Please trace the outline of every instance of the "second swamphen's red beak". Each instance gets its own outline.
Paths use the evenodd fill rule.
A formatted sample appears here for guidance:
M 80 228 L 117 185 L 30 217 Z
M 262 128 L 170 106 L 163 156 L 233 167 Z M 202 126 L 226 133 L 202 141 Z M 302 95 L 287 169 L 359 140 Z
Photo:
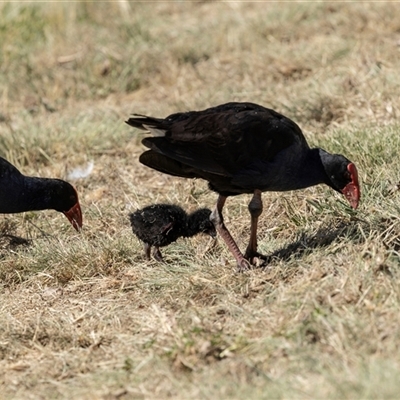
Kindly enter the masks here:
M 349 163 L 351 164 L 348 164 L 347 169 L 349 173 L 351 178 L 351 182 L 346 185 L 342 190 L 342 192 L 346 198 L 349 202 L 352 208 L 355 209 L 359 206 L 358 205 L 360 198 L 360 190 L 358 178 L 358 173 L 356 167 L 353 163 Z
M 79 202 L 77 202 L 71 209 L 65 212 L 63 212 L 64 214 L 75 229 L 78 231 L 82 228 L 82 214 Z

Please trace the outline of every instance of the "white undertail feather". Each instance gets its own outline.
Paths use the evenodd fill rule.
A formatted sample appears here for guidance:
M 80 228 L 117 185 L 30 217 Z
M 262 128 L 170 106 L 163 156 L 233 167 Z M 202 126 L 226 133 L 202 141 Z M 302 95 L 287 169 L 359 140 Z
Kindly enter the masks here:
M 142 127 L 147 130 L 155 136 L 160 137 L 164 137 L 166 132 L 165 130 L 159 129 L 156 128 L 150 125 L 144 123 L 143 122 Z M 139 119 L 147 120 L 148 118 L 147 116 L 138 114 L 133 114 L 132 117 L 137 121 L 141 120 Z
M 157 129 L 151 126 L 144 124 L 143 123 L 143 127 L 152 133 L 153 137 L 154 136 L 162 137 L 165 136 L 166 131 L 161 129 Z

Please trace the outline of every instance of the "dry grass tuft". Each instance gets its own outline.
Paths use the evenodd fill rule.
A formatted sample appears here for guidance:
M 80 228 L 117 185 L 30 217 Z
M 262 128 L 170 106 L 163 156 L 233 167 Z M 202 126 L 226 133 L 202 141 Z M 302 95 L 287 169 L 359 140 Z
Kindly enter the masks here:
M 156 2 L 151 3 L 122 1 L 111 3 L 76 2 L 72 4 L 4 3 L 0 6 L 0 153 L 27 174 L 70 179 L 79 191 L 84 215 L 84 231 L 77 235 L 61 214 L 50 211 L 0 217 L 0 277 L 1 281 L 0 332 L 0 383 L 2 398 L 80 398 L 84 399 L 173 398 L 396 398 L 399 391 L 400 260 L 399 95 L 400 21 L 395 3 L 296 3 Z M 359 166 L 363 199 L 356 213 L 328 188 L 318 187 L 291 193 L 265 193 L 260 228 L 260 250 L 271 257 L 267 268 L 236 275 L 231 255 L 219 240 L 215 243 L 202 236 L 179 240 L 163 251 L 168 265 L 144 261 L 142 246 L 130 231 L 128 213 L 154 202 L 178 203 L 189 211 L 201 206 L 212 207 L 216 198 L 204 182 L 179 179 L 156 173 L 139 164 L 141 134 L 123 124 L 132 111 L 160 116 L 179 111 L 204 108 L 228 101 L 253 101 L 283 112 L 301 125 L 310 143 L 348 156 Z M 248 195 L 227 200 L 226 221 L 242 249 L 249 235 Z M 93 163 L 90 175 L 73 180 L 68 177 L 78 167 L 84 170 Z

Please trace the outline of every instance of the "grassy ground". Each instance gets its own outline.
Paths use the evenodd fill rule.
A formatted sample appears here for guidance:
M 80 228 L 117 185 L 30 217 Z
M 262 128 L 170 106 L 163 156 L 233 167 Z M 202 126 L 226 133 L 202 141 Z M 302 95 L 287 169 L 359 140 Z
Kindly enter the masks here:
M 299 3 L 181 2 L 121 3 L 4 3 L 0 5 L 0 154 L 18 166 L 25 174 L 67 178 L 72 170 L 94 162 L 91 175 L 73 181 L 80 195 L 85 222 L 83 233 L 77 234 L 61 214 L 51 211 L 0 216 L 0 397 L 13 399 L 42 398 L 120 399 L 137 398 L 217 399 L 238 398 L 396 398 L 400 390 L 400 270 L 399 116 L 400 22 L 396 3 Z M 144 262 L 141 245 L 131 233 L 127 216 L 131 210 L 156 202 L 176 202 L 190 210 L 202 205 L 212 207 L 216 199 L 204 182 L 167 177 L 138 164 L 141 134 L 123 123 L 132 111 L 161 117 L 179 111 L 204 108 L 230 101 L 252 101 L 275 109 L 299 122 L 311 144 L 344 154 L 357 164 L 362 182 L 362 204 L 357 212 L 351 211 L 342 198 L 324 186 L 285 194 L 265 193 L 259 235 L 261 252 L 273 255 L 269 268 L 238 275 L 231 255 L 219 239 L 216 244 L 203 236 L 178 241 L 163 251 L 169 265 Z M 248 195 L 229 199 L 225 211 L 227 224 L 243 249 L 249 236 Z M 7 234 L 29 239 L 28 245 L 18 243 Z

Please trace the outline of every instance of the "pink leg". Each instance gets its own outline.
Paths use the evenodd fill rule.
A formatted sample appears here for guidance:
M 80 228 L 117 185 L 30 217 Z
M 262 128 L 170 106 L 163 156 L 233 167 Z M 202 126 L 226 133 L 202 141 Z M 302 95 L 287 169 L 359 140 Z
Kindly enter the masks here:
M 225 242 L 233 255 L 236 259 L 239 271 L 245 270 L 249 269 L 250 266 L 248 262 L 244 257 L 230 233 L 224 224 L 223 219 L 222 210 L 227 198 L 226 196 L 219 195 L 217 202 L 216 207 L 211 214 L 210 219 L 213 223 L 217 231 Z
M 144 248 L 145 256 L 147 260 L 150 260 L 150 257 L 151 245 L 147 243 L 144 243 Z
M 261 196 L 261 190 L 255 190 L 252 198 L 248 206 L 249 211 L 251 216 L 251 225 L 250 238 L 248 246 L 245 253 L 244 257 L 250 261 L 250 263 L 254 263 L 253 262 L 254 257 L 259 257 L 263 258 L 264 257 L 257 252 L 257 229 L 258 219 L 262 212 L 263 206 Z

